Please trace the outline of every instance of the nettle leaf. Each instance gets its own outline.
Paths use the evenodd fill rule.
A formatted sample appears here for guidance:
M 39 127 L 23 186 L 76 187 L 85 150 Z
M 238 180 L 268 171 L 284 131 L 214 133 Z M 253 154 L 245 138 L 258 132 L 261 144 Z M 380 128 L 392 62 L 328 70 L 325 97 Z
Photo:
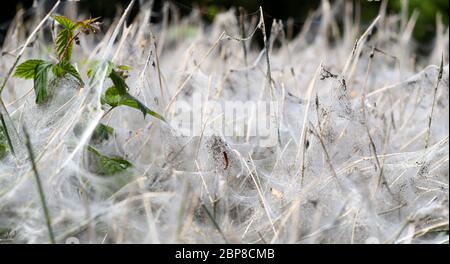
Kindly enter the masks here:
M 41 104 L 45 102 L 47 100 L 48 96 L 47 92 L 48 80 L 48 74 L 52 65 L 52 64 L 47 62 L 43 62 L 43 63 L 37 65 L 35 72 L 34 84 L 34 88 L 36 96 L 36 102 L 37 104 Z
M 81 82 L 79 83 L 83 83 L 83 82 L 80 75 L 76 69 L 72 64 L 68 63 L 67 64 L 63 64 L 65 65 L 63 66 L 66 72 L 74 77 L 79 81 Z
M 58 63 L 58 64 L 53 65 L 52 68 L 52 72 L 55 77 L 59 78 L 63 77 L 66 73 L 66 72 L 62 66 Z
M 74 29 L 79 26 L 78 25 L 78 24 L 73 22 L 73 21 L 68 18 L 64 16 L 57 15 L 53 17 L 60 25 L 67 29 Z
M 125 94 L 121 93 L 116 86 L 112 86 L 107 89 L 104 95 L 101 99 L 102 104 L 107 104 L 112 107 L 116 107 L 122 105 L 130 107 L 139 110 L 143 113 L 145 119 L 145 115 L 148 114 L 163 121 L 166 121 L 162 116 L 155 112 L 150 109 L 137 99 L 126 92 Z
M 134 97 L 128 94 L 127 93 L 125 100 L 120 103 L 123 105 L 124 105 L 140 110 L 143 114 L 145 119 L 145 115 L 148 114 L 163 121 L 165 121 L 165 120 L 162 116 L 155 112 L 150 109 L 137 99 Z
M 35 74 L 35 71 L 36 67 L 45 62 L 42 60 L 28 60 L 17 66 L 14 76 L 17 77 L 26 79 L 30 79 L 34 78 Z
M 163 121 L 166 121 L 162 116 L 155 112 L 150 109 L 137 99 L 128 93 L 128 86 L 125 81 L 120 72 L 113 69 L 112 63 L 110 62 L 111 69 L 109 77 L 112 81 L 114 85 L 108 88 L 105 93 L 101 100 L 102 104 L 107 104 L 114 108 L 121 105 L 127 106 L 138 110 L 142 112 L 145 119 L 145 115 L 148 114 Z
M 61 62 L 55 65 L 53 65 L 52 70 L 53 74 L 57 77 L 60 78 L 64 76 L 65 74 L 69 74 L 76 78 L 79 82 L 83 84 L 83 82 L 80 75 L 74 66 L 69 62 L 64 60 L 64 61 Z
M 115 107 L 119 106 L 123 98 L 123 95 L 120 94 L 119 91 L 116 86 L 112 86 L 108 88 L 105 93 L 103 97 L 102 95 L 101 102 L 103 104 L 107 104 L 111 106 L 111 107 Z
M 100 18 L 88 19 L 76 22 L 75 22 L 66 17 L 62 16 L 55 16 L 54 18 L 63 28 L 58 34 L 56 38 L 56 49 L 60 62 L 65 60 L 70 61 L 72 54 L 74 43 L 76 41 L 78 45 L 78 36 L 80 32 L 86 34 L 93 33 L 97 33 L 100 29 L 100 23 L 96 21 Z M 77 29 L 80 30 L 75 34 Z
M 132 164 L 126 160 L 120 157 L 108 157 L 102 154 L 92 146 L 88 146 L 88 150 L 92 153 L 98 158 L 99 164 L 99 170 L 100 168 L 99 174 L 103 175 L 107 175 L 110 176 L 116 174 L 121 173 L 125 171 L 132 166 Z
M 60 60 L 65 60 L 70 61 L 72 54 L 73 47 L 74 33 L 74 29 L 68 28 L 63 28 L 58 34 L 56 38 L 56 49 L 58 56 Z
M 127 93 L 128 87 L 125 81 L 120 74 L 116 71 L 112 69 L 109 75 L 109 77 L 112 81 L 114 85 L 118 91 L 119 94 L 124 95 Z

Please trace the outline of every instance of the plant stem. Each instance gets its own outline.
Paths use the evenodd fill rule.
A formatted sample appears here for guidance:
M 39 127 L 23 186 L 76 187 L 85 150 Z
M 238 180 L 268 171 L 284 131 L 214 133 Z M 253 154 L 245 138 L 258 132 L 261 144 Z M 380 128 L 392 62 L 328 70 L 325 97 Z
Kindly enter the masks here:
M 239 17 L 240 31 L 242 40 L 241 42 L 243 50 L 244 56 L 244 61 L 246 70 L 248 67 L 248 63 L 246 42 L 244 41 L 245 37 L 245 26 L 244 15 L 245 11 L 243 7 L 240 7 L 239 10 Z M 249 84 L 248 71 L 245 71 L 245 75 L 247 92 L 247 99 L 251 98 L 250 97 L 250 91 Z
M 377 167 L 379 171 L 376 188 L 374 194 L 378 191 L 378 188 L 381 184 L 385 186 L 389 194 L 393 197 L 394 196 L 390 188 L 386 178 L 384 174 L 384 166 L 382 165 L 378 156 L 377 149 L 369 128 L 367 116 L 366 111 L 366 89 L 368 78 L 370 73 L 374 55 L 374 50 L 373 48 L 370 54 L 367 68 L 366 73 L 364 78 L 363 91 L 361 98 L 361 109 L 363 121 L 364 126 L 368 137 L 369 143 L 369 147 L 374 157 Z
M 443 59 L 444 61 L 443 54 L 442 55 L 439 71 L 438 75 L 438 79 L 434 90 L 433 100 L 432 104 L 431 111 L 428 122 L 428 128 L 425 141 L 425 149 L 427 149 L 429 145 L 429 143 L 431 131 L 432 117 L 433 117 L 436 99 L 438 88 L 440 83 L 442 79 L 443 73 Z
M 273 93 L 272 82 L 273 80 L 271 75 L 271 71 L 269 53 L 269 47 L 267 43 L 266 26 L 265 28 L 264 17 L 262 7 L 260 7 L 260 23 L 261 29 L 263 36 L 264 45 L 266 61 L 266 73 L 267 85 L 269 86 L 269 90 L 272 100 L 274 99 Z
M 7 139 L 8 144 L 13 155 L 15 155 L 15 153 L 13 145 L 9 134 L 7 128 L 6 123 L 4 119 L 3 114 L 0 113 L 0 118 L 1 124 L 4 130 L 5 135 Z
M 218 224 L 215 220 L 214 218 L 207 208 L 203 203 L 202 206 L 202 207 L 205 211 L 212 222 L 214 226 L 218 231 L 224 240 L 226 244 L 227 243 L 228 245 L 228 242 L 226 238 Z
M 101 118 L 103 119 L 105 117 L 116 107 L 112 107 L 106 111 L 102 116 Z
M 311 123 L 310 126 L 310 130 L 314 136 L 315 135 L 318 138 L 321 146 L 323 150 L 323 152 L 325 156 L 326 161 L 328 164 L 333 175 L 338 181 L 339 186 L 341 187 L 336 171 L 334 168 L 332 161 L 331 156 L 330 156 L 325 143 L 320 132 L 316 131 L 313 125 Z M 318 122 L 320 122 L 319 120 Z
M 58 57 L 60 58 L 58 58 L 60 62 L 61 62 L 67 53 L 69 49 L 69 48 L 73 42 L 78 36 L 80 33 L 80 31 L 79 31 L 75 34 L 74 34 L 65 46 L 64 49 L 63 53 Z M 71 58 L 67 59 L 70 60 L 70 59 Z
M 51 224 L 51 220 L 48 208 L 46 202 L 45 196 L 35 161 L 35 160 L 32 148 L 30 141 L 29 135 L 25 127 L 23 127 L 23 129 L 26 141 L 26 145 L 34 174 L 36 180 L 38 191 L 43 209 L 47 227 L 49 239 L 51 244 L 55 244 L 55 240 Z

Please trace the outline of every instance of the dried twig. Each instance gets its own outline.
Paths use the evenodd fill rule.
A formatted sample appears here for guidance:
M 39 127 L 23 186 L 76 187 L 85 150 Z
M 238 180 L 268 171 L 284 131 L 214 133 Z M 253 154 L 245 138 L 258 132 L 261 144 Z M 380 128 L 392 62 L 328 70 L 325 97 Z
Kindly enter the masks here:
M 438 88 L 440 83 L 442 79 L 443 73 L 443 65 L 444 57 L 442 53 L 441 61 L 439 69 L 438 78 L 434 91 L 433 100 L 431 110 L 431 112 L 429 116 L 428 124 L 428 128 L 425 140 L 425 149 L 427 149 L 429 145 L 429 142 L 431 133 L 431 129 L 432 121 L 435 105 Z

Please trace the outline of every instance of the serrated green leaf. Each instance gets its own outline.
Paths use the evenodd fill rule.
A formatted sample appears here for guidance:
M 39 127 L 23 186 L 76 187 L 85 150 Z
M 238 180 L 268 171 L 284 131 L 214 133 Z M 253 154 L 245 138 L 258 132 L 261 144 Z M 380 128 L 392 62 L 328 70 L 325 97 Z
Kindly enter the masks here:
M 101 99 L 102 104 L 107 104 L 112 107 L 116 107 L 120 105 L 124 105 L 141 111 L 145 117 L 146 114 L 148 114 L 165 122 L 165 120 L 162 116 L 155 112 L 150 109 L 141 102 L 136 98 L 132 96 L 128 93 L 128 86 L 123 78 L 120 73 L 115 70 L 113 64 L 109 62 L 111 69 L 109 77 L 112 81 L 114 85 L 107 89 L 104 95 Z
M 56 49 L 58 56 L 59 60 L 65 60 L 70 61 L 72 55 L 73 45 L 74 29 L 64 28 L 58 34 L 56 38 Z
M 76 79 L 81 82 L 79 83 L 83 83 L 83 82 L 80 75 L 76 69 L 72 64 L 68 63 L 65 67 L 66 67 L 65 69 L 67 72 L 69 74 L 76 78 Z
M 79 26 L 75 23 L 71 20 L 68 18 L 64 16 L 57 15 L 53 17 L 60 25 L 67 29 L 72 29 L 72 30 Z
M 58 78 L 59 78 L 63 77 L 66 73 L 66 72 L 62 66 L 58 63 L 58 64 L 53 65 L 52 68 L 53 75 Z
M 17 77 L 26 79 L 30 79 L 34 78 L 35 74 L 35 70 L 38 65 L 44 63 L 44 61 L 42 60 L 28 60 L 17 66 L 14 76 Z
M 120 103 L 121 105 L 125 105 L 139 110 L 145 115 L 149 109 L 142 103 L 131 95 L 127 94 L 126 96 L 123 96 L 123 98 L 121 102 Z
M 139 110 L 143 113 L 145 119 L 145 115 L 148 114 L 163 121 L 165 121 L 165 120 L 162 116 L 155 112 L 150 109 L 137 99 L 134 97 L 128 94 L 124 97 L 126 98 L 122 101 L 121 100 L 121 105 L 125 105 Z
M 120 75 L 118 72 L 113 69 L 112 69 L 109 75 L 109 77 L 112 81 L 117 90 L 117 91 L 120 95 L 124 95 L 127 93 L 128 87 L 125 81 Z
M 74 66 L 69 62 L 65 60 L 55 65 L 53 65 L 52 70 L 53 74 L 57 77 L 59 78 L 65 75 L 65 74 L 69 74 L 76 78 L 80 83 L 84 83 L 83 82 L 80 75 Z
M 100 171 L 98 173 L 102 175 L 106 175 L 109 176 L 123 172 L 132 166 L 132 164 L 126 160 L 120 157 L 108 157 L 102 154 L 92 146 L 88 146 L 88 150 L 92 153 L 98 158 Z
M 117 86 L 110 86 L 105 92 L 104 96 L 102 96 L 101 101 L 102 104 L 107 104 L 113 107 L 119 106 L 121 101 L 122 101 L 123 97 L 120 93 L 119 95 L 118 89 L 115 87 Z
M 48 96 L 47 92 L 48 78 L 48 73 L 52 65 L 53 64 L 51 64 L 47 62 L 43 62 L 36 67 L 35 73 L 34 84 L 34 88 L 36 96 L 36 102 L 37 104 L 41 104 L 45 102 L 46 101 Z
M 138 110 L 142 112 L 144 116 L 148 114 L 163 121 L 166 121 L 162 116 L 155 112 L 150 109 L 137 99 L 128 93 L 122 94 L 120 93 L 116 86 L 112 86 L 107 89 L 104 95 L 101 99 L 102 104 L 107 104 L 112 107 L 116 107 L 122 105 L 130 107 Z

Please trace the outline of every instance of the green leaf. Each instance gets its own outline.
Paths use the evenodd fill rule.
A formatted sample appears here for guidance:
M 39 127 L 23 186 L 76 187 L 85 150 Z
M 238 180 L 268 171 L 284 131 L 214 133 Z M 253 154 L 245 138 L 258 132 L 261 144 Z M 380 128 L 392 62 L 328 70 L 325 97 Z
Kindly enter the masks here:
M 117 86 L 112 86 L 108 88 L 105 93 L 103 97 L 102 95 L 101 102 L 103 104 L 107 104 L 113 107 L 119 106 L 121 101 L 123 100 L 123 95 L 121 95 L 116 87 Z
M 56 38 L 56 49 L 58 56 L 59 60 L 66 60 L 70 61 L 72 55 L 73 45 L 74 29 L 64 28 L 58 34 Z
M 34 78 L 35 74 L 35 71 L 36 67 L 45 62 L 42 60 L 28 60 L 17 66 L 14 76 L 17 77 L 26 79 L 30 79 Z
M 53 17 L 60 25 L 67 29 L 72 29 L 72 30 L 79 26 L 75 23 L 73 21 L 68 18 L 64 16 L 57 15 Z
M 128 87 L 125 81 L 120 74 L 116 71 L 112 69 L 109 75 L 110 80 L 111 79 L 119 94 L 124 95 L 127 93 L 127 89 Z
M 114 85 L 107 89 L 104 95 L 101 99 L 102 104 L 107 104 L 113 107 L 123 105 L 140 110 L 143 114 L 145 119 L 145 115 L 148 114 L 165 122 L 165 120 L 162 116 L 155 112 L 150 109 L 141 102 L 136 98 L 132 96 L 128 93 L 128 86 L 125 81 L 121 74 L 117 71 L 113 69 L 114 65 L 110 62 L 109 63 L 111 69 L 109 77 L 112 81 Z
M 7 128 L 6 123 L 4 119 L 2 114 L 0 113 L 0 159 L 4 157 L 6 154 L 6 153 L 8 146 L 10 150 L 14 155 L 14 148 L 10 137 Z
M 83 82 L 80 75 L 76 69 L 72 64 L 68 63 L 64 65 L 66 72 L 74 77 L 81 83 L 83 83 Z
M 145 118 L 145 115 L 150 109 L 145 106 L 145 105 L 131 95 L 127 94 L 128 95 L 124 96 L 121 102 L 121 105 L 124 105 L 140 110 L 144 115 Z
M 111 74 L 113 70 L 114 65 L 113 64 L 111 61 L 108 61 L 107 64 L 106 72 L 106 76 L 108 76 L 108 78 Z
M 89 68 L 88 67 L 87 74 L 88 78 L 92 78 L 99 69 L 99 62 L 97 61 L 93 61 L 92 63 L 91 61 Z M 107 76 L 109 75 L 108 73 Z
M 87 71 L 87 76 L 90 78 L 92 78 L 94 74 L 94 69 L 93 68 L 89 68 Z
M 80 83 L 84 83 L 83 82 L 80 75 L 74 66 L 68 61 L 65 60 L 55 65 L 53 65 L 52 69 L 53 73 L 56 77 L 60 78 L 66 74 L 69 74 L 76 78 Z
M 53 65 L 52 68 L 53 75 L 58 78 L 59 78 L 63 77 L 66 73 L 66 72 L 63 67 L 61 67 L 60 63 Z
M 117 66 L 117 69 L 124 71 L 128 71 L 131 70 L 131 67 L 126 65 L 121 65 Z
M 165 122 L 165 120 L 162 116 L 155 112 L 150 109 L 137 99 L 134 97 L 128 94 L 125 96 L 125 100 L 121 101 L 121 105 L 125 105 L 139 110 L 143 113 L 145 119 L 145 115 L 148 114 Z
M 8 142 L 2 126 L 0 126 L 0 159 L 4 157 L 6 155 L 8 147 Z
M 36 67 L 35 73 L 34 84 L 34 88 L 36 96 L 36 102 L 37 104 L 41 104 L 45 102 L 46 101 L 48 96 L 47 92 L 48 78 L 48 73 L 52 65 L 53 64 L 51 64 L 47 62 L 43 62 Z
M 104 95 L 101 99 L 102 104 L 107 104 L 112 107 L 116 107 L 122 105 L 123 105 L 139 110 L 143 113 L 145 119 L 145 115 L 148 114 L 163 121 L 166 121 L 162 116 L 155 112 L 150 109 L 137 99 L 126 92 L 123 94 L 120 93 L 116 86 L 112 86 L 107 89 Z
M 127 169 L 133 165 L 129 162 L 119 157 L 112 157 L 110 158 L 105 156 L 101 156 L 100 159 L 101 168 L 102 172 L 106 175 L 112 175 L 123 172 Z
M 0 159 L 1 159 L 6 156 L 7 150 L 7 145 L 5 143 L 1 142 L 0 143 Z
M 114 131 L 114 130 L 112 127 L 99 123 L 96 127 L 91 137 L 91 141 L 99 141 L 108 140 L 109 138 L 109 136 L 113 135 Z
M 132 166 L 132 164 L 124 159 L 120 157 L 108 157 L 102 154 L 92 146 L 88 146 L 88 150 L 92 153 L 97 156 L 99 163 L 99 165 L 100 169 L 99 174 L 104 175 L 108 175 L 108 176 L 124 172 L 126 170 L 130 167 Z
M 0 240 L 4 239 L 8 239 L 11 235 L 12 231 L 10 228 L 0 226 Z

